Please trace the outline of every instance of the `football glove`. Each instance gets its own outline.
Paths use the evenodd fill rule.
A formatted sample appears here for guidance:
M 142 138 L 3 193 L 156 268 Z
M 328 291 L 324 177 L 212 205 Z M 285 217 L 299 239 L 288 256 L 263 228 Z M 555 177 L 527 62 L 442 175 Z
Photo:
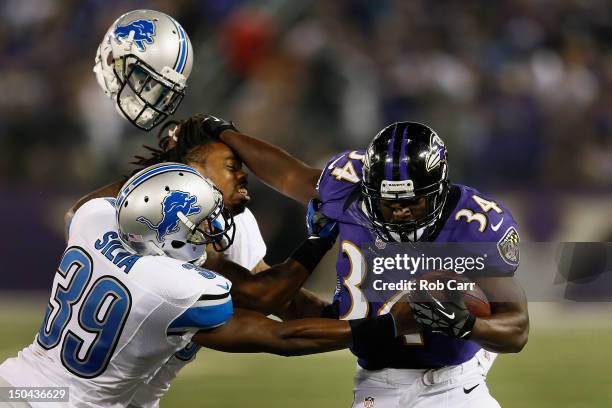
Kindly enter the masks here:
M 322 203 L 319 199 L 314 198 L 309 201 L 307 208 L 306 219 L 307 232 L 309 236 L 316 236 L 322 238 L 330 239 L 334 241 L 337 237 L 339 230 L 337 222 L 329 218 L 319 211 Z
M 233 122 L 220 118 L 216 117 L 212 115 L 205 115 L 202 120 L 202 127 L 205 133 L 211 137 L 215 139 L 219 140 L 220 136 L 222 132 L 229 129 L 237 131 L 236 127 L 234 126 Z
M 409 296 L 409 302 L 412 309 L 415 320 L 427 331 L 438 334 L 465 339 L 469 337 L 475 323 L 475 316 L 468 309 L 463 301 L 459 300 L 452 302 L 440 302 L 428 290 L 420 290 L 416 291 L 412 291 Z

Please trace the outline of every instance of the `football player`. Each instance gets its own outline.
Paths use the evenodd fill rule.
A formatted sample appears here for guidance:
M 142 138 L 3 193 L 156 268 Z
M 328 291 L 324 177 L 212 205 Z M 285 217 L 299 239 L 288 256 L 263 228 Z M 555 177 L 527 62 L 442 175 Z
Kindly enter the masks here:
M 412 331 L 415 326 L 409 309 L 396 308 L 391 315 L 348 322 L 326 319 L 315 319 L 278 322 L 252 311 L 233 309 L 230 293 L 231 282 L 221 276 L 190 263 L 204 256 L 206 245 L 221 245 L 233 227 L 231 216 L 223 207 L 222 194 L 193 168 L 177 163 L 169 163 L 149 167 L 137 173 L 126 182 L 117 198 L 100 198 L 89 201 L 76 211 L 69 233 L 68 244 L 56 272 L 49 301 L 43 321 L 33 343 L 0 365 L 0 384 L 7 386 L 69 387 L 69 402 L 55 406 L 89 407 L 94 406 L 123 407 L 128 405 L 141 385 L 153 375 L 159 367 L 191 341 L 199 345 L 228 352 L 265 352 L 287 355 L 306 354 L 341 349 L 355 342 L 371 341 L 373 332 L 389 337 Z M 310 270 L 312 247 L 310 252 L 299 249 L 292 256 L 293 262 Z M 31 402 L 31 406 L 47 406 L 48 402 Z
M 293 265 L 277 265 L 276 269 L 283 268 L 280 273 L 292 279 L 288 284 L 278 278 L 278 274 L 266 274 L 250 277 L 249 271 L 256 273 L 269 268 L 263 259 L 266 249 L 256 219 L 246 206 L 249 200 L 247 173 L 242 168 L 242 161 L 228 146 L 208 136 L 210 132 L 217 130 L 206 117 L 194 116 L 185 120 L 168 122 L 159 132 L 159 148 L 149 148 L 152 152 L 147 158 L 137 157 L 137 164 L 142 167 L 169 161 L 184 163 L 194 168 L 211 180 L 223 194 L 224 205 L 234 217 L 233 244 L 221 252 L 209 247 L 205 266 L 209 269 L 221 272 L 233 282 L 232 294 L 241 307 L 247 307 L 265 313 L 273 313 L 282 317 L 299 317 L 303 313 L 296 313 L 297 308 L 304 309 L 304 305 L 313 308 L 321 308 L 326 304 L 302 288 L 296 297 L 292 295 L 302 284 L 309 275 L 295 272 Z M 194 360 L 199 349 L 196 344 L 190 344 L 169 359 L 148 382 L 142 384 L 132 402 L 133 406 L 146 407 L 158 406 L 160 398 L 169 390 L 171 382 L 185 365 Z M 80 199 L 66 215 L 67 226 L 78 208 L 94 198 L 117 196 L 124 181 L 119 180 Z M 278 307 L 292 300 L 285 308 Z M 311 317 L 315 313 L 305 313 Z
M 137 10 L 122 15 L 111 25 L 97 51 L 94 69 L 98 83 L 107 96 L 113 100 L 119 113 L 140 129 L 150 130 L 174 113 L 184 95 L 187 81 L 193 65 L 193 51 L 189 38 L 181 26 L 171 17 L 159 12 L 148 10 Z M 225 204 L 233 214 L 236 225 L 233 245 L 223 252 L 209 251 L 207 267 L 225 271 L 238 265 L 256 273 L 268 267 L 263 259 L 266 252 L 266 247 L 253 214 L 245 207 L 249 199 L 247 175 L 242 169 L 242 162 L 226 145 L 209 140 L 202 131 L 202 118 L 194 117 L 180 123 L 175 121 L 161 131 L 160 149 L 155 149 L 150 158 L 140 158 L 138 165 L 145 166 L 170 160 L 189 164 L 211 179 L 223 192 Z M 140 406 L 157 406 L 160 398 L 168 389 L 171 381 L 185 364 L 194 359 L 199 347 L 191 344 L 167 362 L 133 399 L 133 404 Z M 67 220 L 84 203 L 95 197 L 116 196 L 123 181 L 118 181 L 84 197 L 67 213 Z M 276 314 L 287 314 L 300 299 L 307 299 L 309 305 L 317 305 L 315 296 L 303 289 L 285 311 Z M 165 134 L 168 129 L 172 129 L 172 138 Z M 265 299 L 257 304 L 263 307 Z
M 184 97 L 187 81 L 193 67 L 193 49 L 187 33 L 175 19 L 161 12 L 150 10 L 135 10 L 122 15 L 111 25 L 98 48 L 95 60 L 94 71 L 98 83 L 108 97 L 112 99 L 118 112 L 138 128 L 149 131 L 175 112 Z
M 489 254 L 488 265 L 495 275 L 475 279 L 489 299 L 504 299 L 491 302 L 492 316 L 475 318 L 462 303 L 420 302 L 411 302 L 416 317 L 423 329 L 420 335 L 381 343 L 377 347 L 356 345 L 351 349 L 358 359 L 354 408 L 372 400 L 379 407 L 419 407 L 450 406 L 495 407 L 499 405 L 486 389 L 485 376 L 497 353 L 519 352 L 527 342 L 529 322 L 526 301 L 522 289 L 513 277 L 519 262 L 517 225 L 508 208 L 471 187 L 450 183 L 446 146 L 434 130 L 420 123 L 402 122 L 391 124 L 380 131 L 365 150 L 348 151 L 332 157 L 322 171 L 304 164 L 281 149 L 231 129 L 228 122 L 215 117 L 219 128 L 210 135 L 229 145 L 259 178 L 285 195 L 305 204 L 315 196 L 321 200 L 320 212 L 339 223 L 340 247 L 337 264 L 338 286 L 331 306 L 341 320 L 387 313 L 390 302 L 368 301 L 359 287 L 367 271 L 354 265 L 363 265 L 361 246 L 373 242 L 459 242 L 492 243 L 496 250 Z

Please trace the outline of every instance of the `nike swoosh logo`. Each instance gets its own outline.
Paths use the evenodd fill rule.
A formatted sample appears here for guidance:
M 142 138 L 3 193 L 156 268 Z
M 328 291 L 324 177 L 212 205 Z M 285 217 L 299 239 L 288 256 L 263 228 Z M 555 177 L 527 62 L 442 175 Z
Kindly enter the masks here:
M 502 219 L 495 225 L 491 225 L 491 230 L 495 232 L 497 232 L 501 226 L 504 220 L 503 216 Z
M 464 393 L 467 394 L 471 393 L 474 389 L 478 387 L 481 384 L 478 384 L 472 387 L 467 389 L 465 388 L 463 388 Z
M 223 285 L 219 284 L 215 285 L 225 290 L 229 290 L 229 285 L 230 284 L 226 283 Z
M 444 307 L 441 302 L 436 299 L 436 298 L 432 296 L 433 301 L 438 305 L 439 309 L 438 309 L 440 313 L 441 313 L 450 319 L 454 319 L 455 317 L 455 313 L 449 314 L 444 311 Z
M 450 319 L 454 319 L 455 317 L 455 313 L 449 314 L 441 310 L 438 311 Z

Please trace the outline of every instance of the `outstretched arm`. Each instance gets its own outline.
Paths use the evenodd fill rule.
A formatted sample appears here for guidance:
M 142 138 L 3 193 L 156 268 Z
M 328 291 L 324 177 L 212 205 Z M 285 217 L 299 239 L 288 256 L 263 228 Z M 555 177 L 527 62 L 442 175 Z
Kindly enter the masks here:
M 230 129 L 220 133 L 220 140 L 232 148 L 257 177 L 282 194 L 306 205 L 310 199 L 319 196 L 315 187 L 322 170 L 311 167 L 297 159 L 281 148 Z
M 228 260 L 218 254 L 209 252 L 210 257 L 204 266 L 220 273 L 233 283 L 231 292 L 235 303 L 242 307 L 268 314 L 279 312 L 290 300 L 294 298 L 301 287 L 327 251 L 333 246 L 334 238 L 324 239 L 306 239 L 285 262 L 273 266 L 256 274 L 235 263 Z
M 330 303 L 320 298 L 312 292 L 306 289 L 302 288 L 297 293 L 293 299 L 289 302 L 279 311 L 274 314 L 283 320 L 290 320 L 306 318 L 314 318 L 318 317 L 335 318 L 329 313 L 324 312 L 330 307 Z
M 321 353 L 345 348 L 356 342 L 366 342 L 381 338 L 414 333 L 421 329 L 414 323 L 410 308 L 393 308 L 390 314 L 370 318 L 347 321 L 328 319 L 306 319 L 280 322 L 269 319 L 259 313 L 235 308 L 233 317 L 224 325 L 210 330 L 200 331 L 191 340 L 202 346 L 226 352 L 264 352 L 287 356 Z
M 329 319 L 306 319 L 287 322 L 280 322 L 267 318 L 263 315 L 252 311 L 241 309 L 235 309 L 232 318 L 223 326 L 207 331 L 200 331 L 193 337 L 192 341 L 202 346 L 221 351 L 239 353 L 266 352 L 286 356 L 300 355 L 325 352 L 346 348 L 352 344 L 352 332 L 349 322 Z

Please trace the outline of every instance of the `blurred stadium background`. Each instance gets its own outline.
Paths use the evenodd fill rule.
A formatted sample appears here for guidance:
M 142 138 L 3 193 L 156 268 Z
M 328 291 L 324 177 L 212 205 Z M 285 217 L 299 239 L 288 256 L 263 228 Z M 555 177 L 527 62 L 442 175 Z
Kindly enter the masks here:
M 2 277 L 0 285 L 0 361 L 30 342 L 40 321 L 54 270 L 63 248 L 63 214 L 80 195 L 129 173 L 131 156 L 142 153 L 141 144 L 156 144 L 155 134 L 138 131 L 117 115 L 111 103 L 100 91 L 91 72 L 96 48 L 109 25 L 121 14 L 135 8 L 154 8 L 174 16 L 189 33 L 196 52 L 187 97 L 176 115 L 177 119 L 205 111 L 233 120 L 242 131 L 280 145 L 309 163 L 321 165 L 335 152 L 363 147 L 382 125 L 398 120 L 422 121 L 434 127 L 450 147 L 451 179 L 500 198 L 516 215 L 524 242 L 610 241 L 612 231 L 612 3 L 602 0 L 427 1 L 375 0 L 268 0 L 264 1 L 212 0 L 141 1 L 5 0 L 0 5 L 0 206 Z M 605 381 L 612 358 L 606 350 L 612 339 L 612 320 L 607 302 L 587 305 L 532 303 L 532 336 L 522 354 L 500 357 L 490 375 L 490 387 L 505 407 L 609 407 L 612 393 Z M 227 355 L 205 351 L 177 380 L 165 402 L 167 406 L 338 407 L 350 404 L 354 361 L 347 352 L 291 360 L 261 355 Z M 282 260 L 302 238 L 304 209 L 252 179 L 252 205 L 269 248 L 268 263 Z M 334 284 L 333 253 L 308 285 L 320 293 L 329 293 Z

